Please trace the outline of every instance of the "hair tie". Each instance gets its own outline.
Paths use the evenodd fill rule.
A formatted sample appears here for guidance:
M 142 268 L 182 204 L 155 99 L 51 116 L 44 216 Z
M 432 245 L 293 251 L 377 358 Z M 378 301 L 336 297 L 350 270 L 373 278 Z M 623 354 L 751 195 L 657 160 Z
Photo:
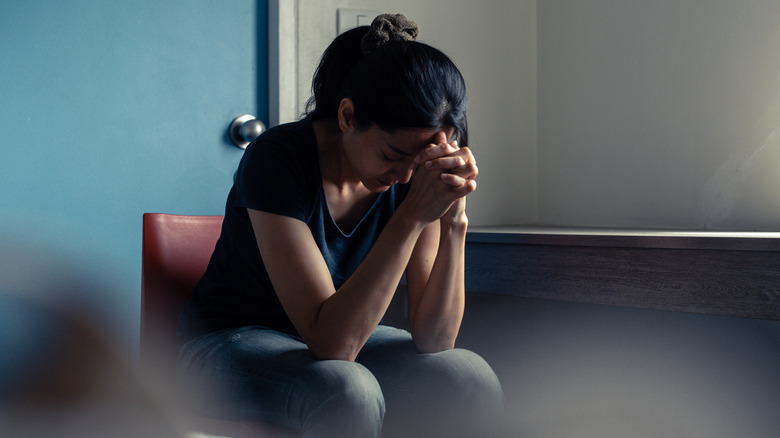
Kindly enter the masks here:
M 368 31 L 361 40 L 361 48 L 364 54 L 366 54 L 377 49 L 390 41 L 413 41 L 417 38 L 419 27 L 415 22 L 408 20 L 403 14 L 381 14 L 374 19 Z

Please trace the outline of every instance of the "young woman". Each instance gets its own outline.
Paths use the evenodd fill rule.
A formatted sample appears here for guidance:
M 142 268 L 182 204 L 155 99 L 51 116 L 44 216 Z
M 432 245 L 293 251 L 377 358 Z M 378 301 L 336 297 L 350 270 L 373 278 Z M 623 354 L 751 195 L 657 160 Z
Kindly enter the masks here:
M 498 380 L 486 361 L 470 351 L 453 348 L 464 311 L 464 246 L 467 224 L 465 197 L 476 189 L 477 164 L 467 145 L 464 80 L 450 59 L 438 50 L 416 41 L 417 26 L 400 15 L 381 15 L 368 27 L 353 29 L 336 38 L 325 51 L 313 81 L 313 94 L 305 119 L 270 129 L 246 149 L 227 202 L 222 232 L 206 272 L 180 318 L 179 383 L 193 395 L 208 387 L 207 397 L 193 397 L 202 409 L 222 417 L 276 422 L 313 437 L 376 437 L 398 431 L 399 436 L 458 436 L 457 432 L 483 428 L 503 407 L 503 395 Z M 380 324 L 404 272 L 408 291 L 410 331 Z

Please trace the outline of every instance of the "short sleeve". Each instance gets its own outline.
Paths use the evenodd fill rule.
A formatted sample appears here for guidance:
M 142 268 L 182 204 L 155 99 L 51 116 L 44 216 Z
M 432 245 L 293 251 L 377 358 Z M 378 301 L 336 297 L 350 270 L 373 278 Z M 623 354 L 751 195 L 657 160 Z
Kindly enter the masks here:
M 301 122 L 273 131 L 269 131 L 247 147 L 239 164 L 235 179 L 235 195 L 233 208 L 247 208 L 291 217 L 305 221 L 309 213 L 316 188 L 315 182 L 319 172 L 316 163 L 316 143 L 312 143 L 313 132 L 310 139 L 306 127 Z

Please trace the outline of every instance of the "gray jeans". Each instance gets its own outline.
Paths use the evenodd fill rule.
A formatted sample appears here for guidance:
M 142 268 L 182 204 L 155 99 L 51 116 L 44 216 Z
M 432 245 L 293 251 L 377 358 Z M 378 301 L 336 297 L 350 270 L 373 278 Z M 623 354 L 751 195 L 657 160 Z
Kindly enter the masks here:
M 432 354 L 419 354 L 408 331 L 386 326 L 377 327 L 354 362 L 335 360 L 318 360 L 309 351 L 301 339 L 263 327 L 251 326 L 216 332 L 199 337 L 182 346 L 178 362 L 178 380 L 184 396 L 205 413 L 226 419 L 268 421 L 301 431 L 303 437 L 354 437 L 365 438 L 387 436 L 473 436 L 491 429 L 503 414 L 504 397 L 496 374 L 481 357 L 468 350 L 454 349 Z

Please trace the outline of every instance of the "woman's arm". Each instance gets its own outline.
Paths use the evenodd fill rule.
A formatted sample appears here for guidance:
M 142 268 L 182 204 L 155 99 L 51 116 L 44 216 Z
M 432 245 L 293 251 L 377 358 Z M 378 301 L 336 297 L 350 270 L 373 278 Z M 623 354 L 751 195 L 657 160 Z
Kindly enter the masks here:
M 360 266 L 339 290 L 335 290 L 328 268 L 306 224 L 296 219 L 264 212 L 249 210 L 260 252 L 274 287 L 285 311 L 313 354 L 322 359 L 353 360 L 385 313 L 410 257 L 416 241 L 425 224 L 421 221 L 409 220 L 404 215 L 394 215 Z
M 249 215 L 262 258 L 274 288 L 286 313 L 315 356 L 322 358 L 353 360 L 385 313 L 422 231 L 426 226 L 449 212 L 451 205 L 471 191 L 469 187 L 458 187 L 448 184 L 437 169 L 419 169 L 414 178 L 407 196 L 385 227 L 361 264 L 345 283 L 336 291 L 327 266 L 306 224 L 296 219 L 249 209 Z
M 453 348 L 462 320 L 465 305 L 464 276 L 464 251 L 467 223 L 453 224 L 443 221 L 437 221 L 426 228 L 418 241 L 407 269 L 407 287 L 409 299 L 409 314 L 410 330 L 418 350 L 422 352 L 436 352 Z
M 468 222 L 465 212 L 466 198 L 462 197 L 455 201 L 447 212 L 437 222 L 426 227 L 418 241 L 407 269 L 407 287 L 409 298 L 409 309 L 410 329 L 417 348 L 422 352 L 436 352 L 453 348 L 462 320 L 465 304 L 465 240 Z M 440 177 L 454 187 L 469 187 L 471 192 L 477 187 L 474 178 L 479 174 L 475 159 L 468 148 L 458 148 L 457 143 L 447 143 L 441 136 L 436 143 L 419 154 L 415 161 L 416 165 L 424 163 L 426 167 L 447 170 Z

